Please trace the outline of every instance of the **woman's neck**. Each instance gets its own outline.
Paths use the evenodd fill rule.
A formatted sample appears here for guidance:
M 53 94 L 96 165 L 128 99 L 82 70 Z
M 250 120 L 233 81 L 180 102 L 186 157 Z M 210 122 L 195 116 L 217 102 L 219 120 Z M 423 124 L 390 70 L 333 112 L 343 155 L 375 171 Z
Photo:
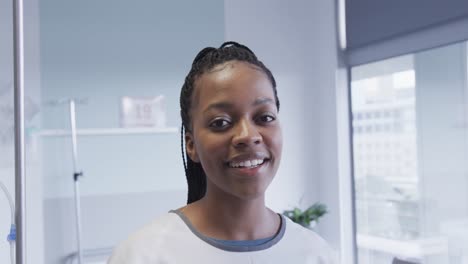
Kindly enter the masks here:
M 264 196 L 248 200 L 241 200 L 235 197 L 214 197 L 207 194 L 204 198 L 187 206 L 182 208 L 182 212 L 186 215 L 198 231 L 207 236 L 220 239 L 231 240 L 249 240 L 265 238 L 272 236 L 279 230 L 280 224 L 280 217 L 265 206 Z

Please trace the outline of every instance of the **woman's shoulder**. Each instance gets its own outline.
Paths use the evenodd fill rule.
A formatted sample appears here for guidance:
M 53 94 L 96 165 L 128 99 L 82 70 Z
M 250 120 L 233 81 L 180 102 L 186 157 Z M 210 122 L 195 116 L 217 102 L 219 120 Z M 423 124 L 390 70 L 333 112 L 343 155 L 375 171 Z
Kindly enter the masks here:
M 130 238 L 134 237 L 137 238 L 153 238 L 153 235 L 163 233 L 170 229 L 174 228 L 182 223 L 180 220 L 180 217 L 172 211 L 162 214 L 157 217 L 150 222 L 138 229 L 130 235 Z
M 294 222 L 288 218 L 283 216 L 283 219 L 285 219 L 286 227 L 286 231 L 283 239 L 288 243 L 292 243 L 296 249 L 305 252 L 318 252 L 325 261 L 324 263 L 337 263 L 337 252 L 331 247 L 329 243 L 313 230 L 309 229 L 298 224 Z
M 179 217 L 175 214 L 170 212 L 159 216 L 155 219 L 129 235 L 127 239 L 117 245 L 114 250 L 109 260 L 108 264 L 141 263 L 141 259 L 149 259 L 155 256 L 154 252 L 163 251 L 164 242 L 169 234 L 170 234 L 175 230 L 180 230 L 181 225 L 183 224 Z

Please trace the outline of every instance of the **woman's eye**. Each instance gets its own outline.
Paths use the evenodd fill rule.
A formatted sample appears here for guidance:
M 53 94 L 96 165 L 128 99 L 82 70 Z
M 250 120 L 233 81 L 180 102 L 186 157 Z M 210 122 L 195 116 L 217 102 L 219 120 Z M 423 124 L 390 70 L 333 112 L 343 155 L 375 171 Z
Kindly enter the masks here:
M 275 117 L 271 115 L 263 115 L 259 117 L 259 121 L 264 122 L 262 123 L 267 123 L 271 122 L 275 120 Z
M 224 128 L 230 124 L 228 120 L 222 119 L 217 119 L 212 122 L 211 122 L 209 126 L 216 129 L 220 129 Z

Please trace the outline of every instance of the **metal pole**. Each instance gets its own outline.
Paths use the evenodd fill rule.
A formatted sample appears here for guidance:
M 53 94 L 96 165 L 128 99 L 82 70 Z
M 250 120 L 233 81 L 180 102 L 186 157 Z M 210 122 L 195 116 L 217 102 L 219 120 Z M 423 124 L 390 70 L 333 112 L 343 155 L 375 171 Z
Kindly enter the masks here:
M 72 98 L 70 101 L 70 111 L 71 133 L 72 144 L 73 166 L 73 172 L 75 191 L 74 193 L 75 197 L 76 229 L 77 235 L 78 257 L 78 263 L 81 264 L 83 263 L 83 255 L 81 241 L 82 243 L 81 234 L 81 211 L 79 191 L 79 177 L 83 174 L 77 170 L 77 143 L 75 111 L 75 103 Z
M 23 0 L 13 0 L 13 7 L 14 61 L 14 111 L 15 133 L 15 200 L 16 208 L 15 219 L 17 231 L 16 244 L 16 264 L 26 264 L 26 247 L 25 230 L 26 226 L 25 211 L 26 206 L 25 195 L 25 156 L 24 152 L 25 148 L 24 143 L 24 69 L 23 16 Z

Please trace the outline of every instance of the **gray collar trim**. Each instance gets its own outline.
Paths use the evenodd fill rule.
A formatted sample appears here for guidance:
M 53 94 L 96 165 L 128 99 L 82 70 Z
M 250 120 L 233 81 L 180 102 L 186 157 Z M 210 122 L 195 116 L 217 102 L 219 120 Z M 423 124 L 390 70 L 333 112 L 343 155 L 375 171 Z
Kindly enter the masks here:
M 226 251 L 237 252 L 245 252 L 258 251 L 267 249 L 271 247 L 280 241 L 284 235 L 286 227 L 286 222 L 283 215 L 279 214 L 281 221 L 281 225 L 279 230 L 275 236 L 270 240 L 264 244 L 252 246 L 246 246 L 226 245 L 222 243 L 212 239 L 202 234 L 197 230 L 195 228 L 187 217 L 179 210 L 171 210 L 170 213 L 174 213 L 178 215 L 184 222 L 193 234 L 194 234 L 199 238 L 205 242 L 215 247 Z

